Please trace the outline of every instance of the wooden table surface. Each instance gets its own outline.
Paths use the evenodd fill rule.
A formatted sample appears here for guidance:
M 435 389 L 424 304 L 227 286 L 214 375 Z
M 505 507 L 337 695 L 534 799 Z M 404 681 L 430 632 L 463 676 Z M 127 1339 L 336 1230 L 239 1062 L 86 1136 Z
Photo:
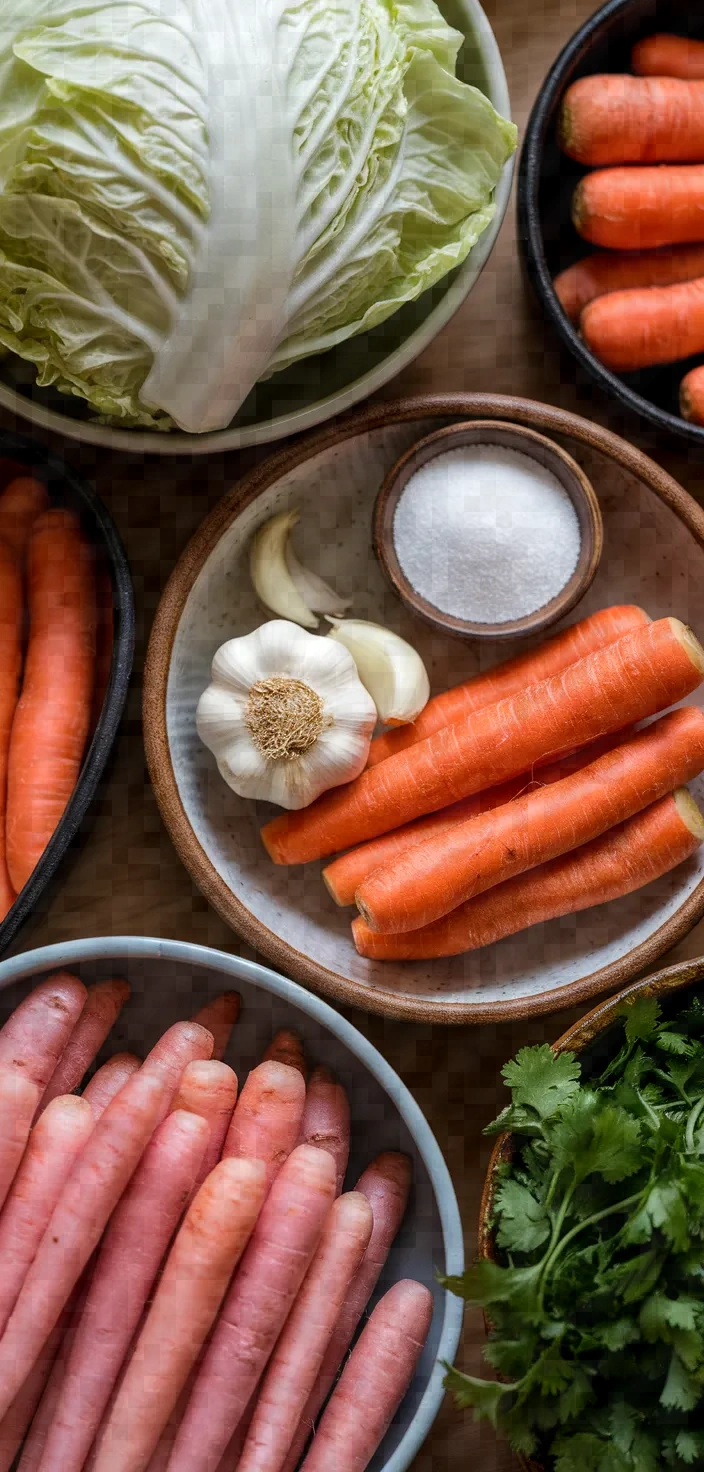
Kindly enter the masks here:
M 87 840 L 63 872 L 63 881 L 44 910 L 23 932 L 16 951 L 76 937 L 114 933 L 173 937 L 239 952 L 238 939 L 207 905 L 180 864 L 161 823 L 145 769 L 140 724 L 140 675 L 145 643 L 160 593 L 179 554 L 204 515 L 251 461 L 251 454 L 161 460 L 103 453 L 68 442 L 59 446 L 72 464 L 93 480 L 115 519 L 130 557 L 137 605 L 138 648 L 128 714 L 119 739 L 114 763 Z M 704 460 L 670 441 L 659 441 L 613 411 L 593 387 L 576 383 L 574 366 L 547 329 L 522 279 L 517 253 L 513 202 L 491 259 L 469 301 L 431 347 L 383 392 L 386 398 L 405 392 L 455 390 L 515 393 L 561 405 L 602 422 L 642 445 L 697 497 L 704 486 Z M 465 1226 L 468 1254 L 473 1251 L 478 1204 L 489 1148 L 480 1131 L 503 1104 L 500 1067 L 519 1045 L 556 1038 L 577 1013 L 563 1013 L 525 1024 L 448 1029 L 395 1024 L 357 1012 L 348 1015 L 395 1066 L 428 1118 L 451 1169 Z M 543 77 L 563 44 L 595 8 L 591 0 L 483 0 L 507 69 L 514 118 L 522 130 Z M 414 1466 L 414 1472 L 440 1472 L 467 1464 L 481 1472 L 513 1472 L 518 1463 L 485 1423 L 478 1427 L 447 1403 Z M 460 1364 L 466 1369 L 478 1370 L 482 1330 L 474 1315 L 469 1315 Z M 698 956 L 704 949 L 704 921 L 668 959 Z M 0 413 L 1 426 L 26 430 L 25 426 Z

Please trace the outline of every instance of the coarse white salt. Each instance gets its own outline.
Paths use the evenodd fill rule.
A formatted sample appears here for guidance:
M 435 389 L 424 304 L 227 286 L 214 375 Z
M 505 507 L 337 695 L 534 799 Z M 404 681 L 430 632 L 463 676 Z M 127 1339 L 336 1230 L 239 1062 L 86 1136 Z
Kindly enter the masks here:
M 410 478 L 399 499 L 393 521 L 394 544 L 401 569 L 417 593 L 440 611 L 471 622 L 497 624 L 517 620 L 541 609 L 564 588 L 576 569 L 581 545 L 579 522 L 571 499 L 555 475 L 526 454 L 498 446 L 477 444 L 446 452 L 429 461 Z

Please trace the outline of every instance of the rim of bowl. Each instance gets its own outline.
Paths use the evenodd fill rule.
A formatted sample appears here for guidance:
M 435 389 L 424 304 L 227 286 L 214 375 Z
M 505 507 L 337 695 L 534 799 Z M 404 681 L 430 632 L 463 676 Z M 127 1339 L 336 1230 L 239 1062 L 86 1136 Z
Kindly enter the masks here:
M 546 75 L 528 120 L 519 162 L 517 196 L 518 240 L 533 291 L 554 329 L 575 358 L 606 395 L 615 398 L 635 415 L 655 426 L 699 446 L 704 446 L 704 430 L 658 406 L 637 392 L 602 365 L 586 346 L 564 312 L 554 289 L 547 263 L 538 201 L 546 136 L 556 104 L 567 82 L 571 67 L 586 56 L 597 33 L 631 7 L 633 0 L 608 0 L 575 33 L 560 52 Z
M 549 437 L 525 425 L 498 420 L 471 420 L 437 429 L 414 444 L 396 461 L 384 480 L 373 508 L 372 539 L 374 552 L 391 589 L 410 612 L 440 633 L 469 640 L 498 642 L 541 634 L 574 610 L 587 593 L 597 573 L 603 550 L 603 521 L 599 502 L 588 476 L 569 453 Z M 574 571 L 563 587 L 546 603 L 529 614 L 500 624 L 467 620 L 440 609 L 415 589 L 399 561 L 394 535 L 395 513 L 411 479 L 419 470 L 456 448 L 496 444 L 501 449 L 506 439 L 510 449 L 551 472 L 568 495 L 579 521 L 580 551 Z M 560 465 L 564 479 L 554 467 Z M 564 483 L 569 478 L 572 490 Z
M 237 428 L 231 427 L 201 435 L 178 432 L 164 434 L 118 429 L 76 419 L 47 408 L 0 382 L 0 406 L 38 427 L 87 444 L 128 452 L 166 455 L 205 454 L 269 444 L 317 426 L 366 399 L 409 365 L 434 339 L 449 322 L 472 291 L 492 251 L 509 204 L 516 159 L 515 153 L 507 162 L 494 192 L 495 214 L 441 298 L 422 323 L 375 368 L 338 391 L 306 407 L 279 415 L 271 420 Z M 510 121 L 511 115 L 508 85 L 499 47 L 490 24 L 478 0 L 460 0 L 467 15 L 466 32 L 474 34 L 486 73 L 488 97 L 497 112 Z
M 61 942 L 26 951 L 0 962 L 0 990 L 44 972 L 92 961 L 126 958 L 180 963 L 217 970 L 292 1003 L 327 1028 L 360 1060 L 394 1102 L 416 1145 L 428 1171 L 441 1222 L 447 1274 L 461 1274 L 464 1266 L 463 1229 L 455 1191 L 446 1162 L 427 1119 L 399 1075 L 362 1033 L 323 1000 L 281 974 L 250 960 L 195 943 L 143 936 L 118 935 Z M 432 1427 L 445 1396 L 443 1361 L 454 1361 L 462 1330 L 464 1303 L 446 1291 L 442 1326 L 437 1356 L 416 1413 L 398 1447 L 384 1465 L 383 1472 L 406 1472 Z

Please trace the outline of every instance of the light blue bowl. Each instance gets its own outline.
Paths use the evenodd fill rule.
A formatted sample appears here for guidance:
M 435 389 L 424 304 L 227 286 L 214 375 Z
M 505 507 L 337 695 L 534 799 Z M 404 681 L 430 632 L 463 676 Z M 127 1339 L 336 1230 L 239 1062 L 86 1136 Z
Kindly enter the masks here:
M 106 1053 L 128 1048 L 143 1052 L 174 1021 L 187 1017 L 218 991 L 235 988 L 244 1002 L 228 1058 L 241 1077 L 257 1062 L 277 1028 L 294 1027 L 303 1038 L 310 1061 L 331 1066 L 348 1090 L 353 1122 L 348 1187 L 377 1153 L 388 1149 L 403 1150 L 413 1159 L 414 1185 L 404 1225 L 394 1245 L 379 1284 L 378 1296 L 399 1279 L 409 1277 L 425 1283 L 434 1294 L 435 1308 L 430 1333 L 415 1379 L 370 1467 L 370 1472 L 403 1472 L 411 1464 L 434 1422 L 444 1396 L 442 1362 L 454 1360 L 460 1336 L 463 1310 L 461 1302 L 438 1287 L 437 1273 L 460 1273 L 463 1268 L 462 1226 L 453 1186 L 440 1149 L 422 1113 L 399 1077 L 374 1047 L 326 1003 L 276 972 L 226 953 L 193 944 L 151 938 L 120 936 L 84 939 L 25 952 L 0 963 L 0 1023 L 42 977 L 58 969 L 69 969 L 88 983 L 115 975 L 127 978 L 133 994 L 110 1038 Z

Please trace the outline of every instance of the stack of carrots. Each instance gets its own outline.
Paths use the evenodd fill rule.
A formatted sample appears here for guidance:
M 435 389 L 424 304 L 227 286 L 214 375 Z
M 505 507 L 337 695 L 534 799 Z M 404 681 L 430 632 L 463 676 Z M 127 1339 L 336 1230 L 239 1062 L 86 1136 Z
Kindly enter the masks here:
M 14 476 L 0 493 L 0 922 L 28 880 L 58 824 L 76 784 L 90 727 L 96 672 L 96 583 L 93 556 L 76 516 L 64 508 L 50 508 L 46 487 L 32 476 Z
M 685 699 L 704 679 L 704 651 L 691 631 L 674 617 L 652 621 L 638 606 L 614 606 L 582 620 L 538 648 L 431 699 L 415 723 L 385 733 L 373 741 L 367 770 L 354 782 L 328 792 L 308 808 L 278 816 L 263 828 L 262 839 L 274 862 L 291 865 L 341 853 L 322 871 L 328 890 L 339 905 L 358 905 L 352 933 L 360 955 L 381 960 L 411 960 L 454 955 L 490 944 L 542 921 L 588 908 L 631 893 L 689 859 L 704 838 L 704 818 L 684 785 L 704 770 L 704 712 L 693 706 L 673 711 L 638 731 L 635 726 Z
M 589 349 L 613 372 L 626 373 L 660 364 L 669 364 L 704 353 L 704 42 L 663 34 L 645 38 L 634 47 L 630 61 L 635 75 L 604 74 L 582 78 L 569 88 L 563 100 L 559 128 L 560 145 L 571 158 L 594 169 L 578 184 L 573 201 L 573 222 L 580 236 L 603 250 L 576 263 L 558 276 L 553 284 L 567 314 L 578 326 Z M 685 376 L 680 391 L 681 413 L 690 421 L 704 425 L 704 368 L 701 364 Z
M 124 981 L 111 980 L 89 987 L 63 972 L 40 984 L 0 1030 L 0 1469 L 28 1472 L 235 1472 L 331 1472 L 364 1472 L 408 1388 L 430 1326 L 434 1298 L 427 1287 L 409 1280 L 397 1283 L 377 1302 L 350 1354 L 350 1349 L 404 1215 L 411 1181 L 408 1157 L 390 1151 L 375 1158 L 351 1191 L 343 1192 L 350 1145 L 350 1111 L 345 1091 L 325 1067 L 308 1072 L 298 1036 L 279 1032 L 239 1093 L 237 1075 L 222 1060 L 240 1011 L 237 993 L 225 993 L 165 1033 L 143 1062 L 127 1052 L 111 1057 L 76 1095 L 130 992 Z

